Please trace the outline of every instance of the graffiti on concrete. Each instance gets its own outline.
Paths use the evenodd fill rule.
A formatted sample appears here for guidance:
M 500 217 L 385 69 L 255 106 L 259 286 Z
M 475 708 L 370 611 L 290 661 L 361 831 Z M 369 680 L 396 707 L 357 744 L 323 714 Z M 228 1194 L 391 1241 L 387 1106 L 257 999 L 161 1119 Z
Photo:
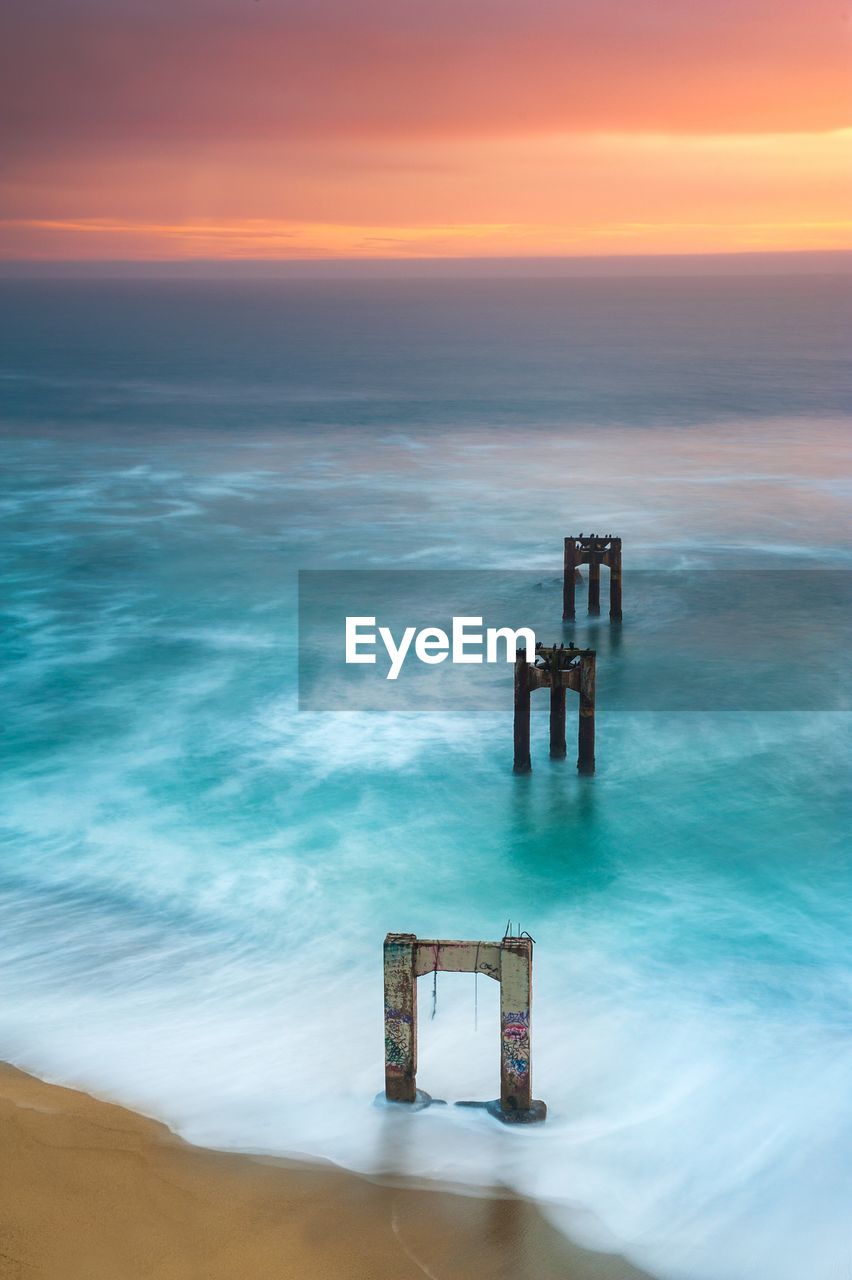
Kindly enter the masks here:
M 524 1010 L 504 1012 L 502 1016 L 502 1057 L 504 1069 L 510 1076 L 519 1081 L 530 1073 L 530 1040 L 529 1013 Z
M 387 1069 L 395 1073 L 404 1071 L 410 1055 L 410 1045 L 412 1017 L 407 1011 L 393 1008 L 385 1008 L 385 1058 Z

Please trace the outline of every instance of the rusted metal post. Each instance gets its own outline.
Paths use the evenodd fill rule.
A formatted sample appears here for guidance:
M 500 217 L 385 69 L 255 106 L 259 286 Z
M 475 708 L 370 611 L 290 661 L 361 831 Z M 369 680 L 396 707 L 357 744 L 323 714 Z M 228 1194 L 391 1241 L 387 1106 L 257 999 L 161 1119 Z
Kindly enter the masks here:
M 600 611 L 600 579 L 601 563 L 593 551 L 589 563 L 588 608 L 589 615 L 598 615 Z
M 567 753 L 565 739 L 566 691 L 571 690 L 579 694 L 578 769 L 584 773 L 593 773 L 595 769 L 595 651 L 562 644 L 551 646 L 536 645 L 536 663 L 526 663 L 525 651 L 517 650 L 515 667 L 514 772 L 528 774 L 531 770 L 530 739 L 530 699 L 533 691 L 546 688 L 550 690 L 550 754 L 552 758 L 564 758 Z
M 531 773 L 530 736 L 530 689 L 529 668 L 525 650 L 517 650 L 514 677 L 514 761 L 513 772 L 518 773 Z
M 416 936 L 408 934 L 388 934 L 384 943 L 384 1018 L 385 1040 L 385 1096 L 390 1102 L 414 1103 L 416 1099 L 417 1015 L 415 963 Z
M 578 754 L 577 768 L 580 773 L 592 775 L 595 771 L 595 690 L 596 656 L 593 651 L 587 651 L 582 654 L 580 661 L 579 695 L 580 701 L 579 711 Z
M 529 1113 L 532 1105 L 530 1035 L 532 941 L 528 938 L 503 938 L 500 953 L 501 1016 L 501 1086 L 500 1107 L 505 1116 L 511 1113 Z
M 622 621 L 622 547 L 620 538 L 613 538 L 610 553 L 610 620 L 615 621 Z
M 600 582 L 602 565 L 607 566 L 610 574 L 610 619 L 620 622 L 622 615 L 621 591 L 622 577 L 621 561 L 622 553 L 622 540 L 609 533 L 601 534 L 593 533 L 588 535 L 581 533 L 575 537 L 564 537 L 563 590 L 563 622 L 575 618 L 575 582 L 580 580 L 579 565 L 586 564 L 589 568 L 588 595 L 588 613 L 594 616 L 600 614 Z
M 567 755 L 566 732 L 566 691 L 559 672 L 554 671 L 550 691 L 550 757 L 556 759 L 563 759 Z
M 563 613 L 563 621 L 573 620 L 575 616 L 575 586 L 577 559 L 576 539 L 565 536 L 564 541 Z

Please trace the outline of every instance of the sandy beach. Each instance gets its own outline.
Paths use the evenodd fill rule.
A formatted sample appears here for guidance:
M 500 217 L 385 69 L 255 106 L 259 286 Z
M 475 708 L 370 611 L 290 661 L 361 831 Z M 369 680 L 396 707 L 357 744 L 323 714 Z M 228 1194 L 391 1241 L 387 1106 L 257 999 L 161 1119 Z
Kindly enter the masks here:
M 486 1280 L 642 1280 L 642 1273 L 622 1260 L 575 1248 L 547 1223 L 532 1204 L 520 1199 L 477 1197 L 411 1187 L 381 1185 L 326 1165 L 301 1165 L 206 1150 L 188 1145 L 159 1123 L 75 1091 L 50 1085 L 3 1064 L 0 1077 L 0 1272 L 4 1280 L 230 1280 L 296 1280 Z

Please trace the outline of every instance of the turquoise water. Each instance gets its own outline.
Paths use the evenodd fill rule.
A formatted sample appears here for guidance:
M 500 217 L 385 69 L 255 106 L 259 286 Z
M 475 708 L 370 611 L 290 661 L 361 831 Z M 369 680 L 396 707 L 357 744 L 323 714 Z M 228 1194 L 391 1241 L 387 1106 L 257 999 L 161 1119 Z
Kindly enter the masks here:
M 500 710 L 299 711 L 296 698 L 298 569 L 535 569 L 556 578 L 562 533 L 595 526 L 622 534 L 626 559 L 624 629 L 615 648 L 606 621 L 579 624 L 613 665 L 642 639 L 631 627 L 630 570 L 848 569 L 849 294 L 843 282 L 812 279 L 308 284 L 18 283 L 3 286 L 3 715 L 0 1057 L 158 1115 L 197 1143 L 327 1157 L 358 1170 L 397 1170 L 474 1186 L 505 1182 L 538 1197 L 560 1227 L 594 1244 L 618 1246 L 657 1275 L 715 1280 L 827 1280 L 852 1271 L 848 1210 L 852 1136 L 852 941 L 848 841 L 848 714 L 825 706 L 784 711 L 636 711 L 599 706 L 596 777 L 546 759 L 546 705 L 534 716 L 533 775 L 512 777 L 510 725 Z M 550 1119 L 535 1131 L 505 1131 L 481 1113 L 442 1107 L 398 1118 L 370 1105 L 382 1084 L 381 941 L 388 929 L 432 936 L 498 937 L 510 916 L 536 937 L 534 1080 Z M 435 1019 L 423 980 L 419 1083 L 446 1099 L 497 1095 L 496 985 L 441 975 Z M 808 655 L 789 653 L 790 677 Z

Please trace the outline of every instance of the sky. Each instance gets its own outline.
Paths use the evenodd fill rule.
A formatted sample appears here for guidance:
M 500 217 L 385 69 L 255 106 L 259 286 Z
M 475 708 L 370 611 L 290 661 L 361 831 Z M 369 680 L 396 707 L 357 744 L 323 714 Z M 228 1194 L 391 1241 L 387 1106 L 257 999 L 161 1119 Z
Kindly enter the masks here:
M 852 249 L 852 11 L 844 0 L 408 0 L 5 0 L 0 7 L 0 260 L 516 257 L 557 255 L 726 253 Z

